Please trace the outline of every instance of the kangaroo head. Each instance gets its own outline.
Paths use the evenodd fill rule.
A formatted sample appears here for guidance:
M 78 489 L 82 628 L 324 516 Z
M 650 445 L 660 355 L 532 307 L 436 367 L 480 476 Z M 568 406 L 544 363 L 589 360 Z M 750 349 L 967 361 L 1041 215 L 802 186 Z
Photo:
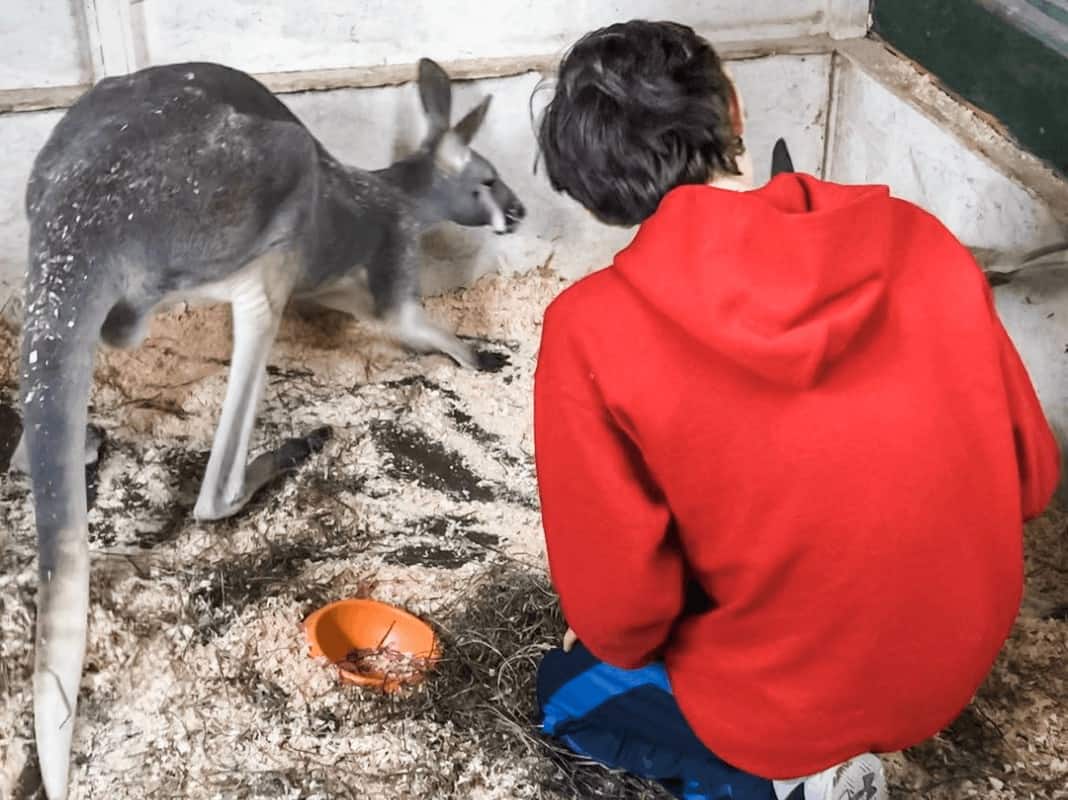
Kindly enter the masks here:
M 488 96 L 453 127 L 451 123 L 451 81 L 443 69 L 431 59 L 422 59 L 419 64 L 419 91 L 430 129 L 423 148 L 433 163 L 431 194 L 440 216 L 461 225 L 474 227 L 490 225 L 497 234 L 512 233 L 525 215 L 525 209 L 515 194 L 500 178 L 494 166 L 484 157 L 469 146 L 482 124 L 492 96 Z

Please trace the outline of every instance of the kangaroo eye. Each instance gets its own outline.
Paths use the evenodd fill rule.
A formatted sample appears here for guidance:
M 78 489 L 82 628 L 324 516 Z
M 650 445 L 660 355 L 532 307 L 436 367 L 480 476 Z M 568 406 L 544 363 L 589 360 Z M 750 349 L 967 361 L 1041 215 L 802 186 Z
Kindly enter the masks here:
M 480 186 L 483 188 L 490 189 L 494 186 L 497 181 L 497 178 L 492 178 L 481 181 Z M 481 191 L 477 189 L 472 192 L 473 195 L 478 196 Z

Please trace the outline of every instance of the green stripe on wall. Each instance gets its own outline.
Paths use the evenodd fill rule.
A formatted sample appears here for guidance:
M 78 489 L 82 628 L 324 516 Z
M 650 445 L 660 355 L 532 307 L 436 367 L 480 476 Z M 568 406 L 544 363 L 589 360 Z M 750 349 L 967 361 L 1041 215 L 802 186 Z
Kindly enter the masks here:
M 1001 120 L 1024 147 L 1051 164 L 1068 177 L 1068 59 L 1008 22 L 1007 18 L 994 14 L 970 0 L 875 0 L 873 5 L 874 31 L 890 44 L 938 77 L 947 87 Z M 1050 25 L 1059 25 L 1055 15 L 1050 15 Z

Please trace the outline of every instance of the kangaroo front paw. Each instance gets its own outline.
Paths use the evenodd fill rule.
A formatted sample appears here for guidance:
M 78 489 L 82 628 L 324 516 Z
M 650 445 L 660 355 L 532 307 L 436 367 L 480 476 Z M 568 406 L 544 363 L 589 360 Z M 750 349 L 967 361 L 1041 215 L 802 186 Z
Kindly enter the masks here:
M 508 355 L 503 353 L 487 350 L 478 350 L 476 354 L 477 368 L 479 371 L 495 373 L 500 371 L 511 362 Z
M 328 426 L 323 426 L 304 436 L 287 439 L 273 454 L 267 454 L 273 457 L 273 462 L 270 466 L 272 477 L 285 471 L 296 469 L 315 453 L 321 451 L 332 435 L 332 428 Z
M 466 357 L 456 359 L 461 365 L 478 371 L 494 373 L 499 372 L 510 363 L 510 356 L 506 353 L 496 349 L 489 349 L 486 344 L 499 345 L 499 343 L 465 337 L 456 339 Z

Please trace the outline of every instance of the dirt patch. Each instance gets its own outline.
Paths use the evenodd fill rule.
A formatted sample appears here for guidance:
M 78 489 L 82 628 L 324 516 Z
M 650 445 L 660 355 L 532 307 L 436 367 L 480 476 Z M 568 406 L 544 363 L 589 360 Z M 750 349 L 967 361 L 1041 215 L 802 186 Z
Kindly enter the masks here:
M 371 433 L 379 447 L 389 453 L 388 474 L 395 479 L 403 481 L 414 481 L 428 489 L 442 492 L 459 498 L 483 501 L 493 501 L 493 493 L 485 484 L 485 480 L 471 470 L 459 454 L 444 447 L 440 442 L 434 441 L 418 430 L 401 426 L 389 421 L 378 421 L 371 426 Z

